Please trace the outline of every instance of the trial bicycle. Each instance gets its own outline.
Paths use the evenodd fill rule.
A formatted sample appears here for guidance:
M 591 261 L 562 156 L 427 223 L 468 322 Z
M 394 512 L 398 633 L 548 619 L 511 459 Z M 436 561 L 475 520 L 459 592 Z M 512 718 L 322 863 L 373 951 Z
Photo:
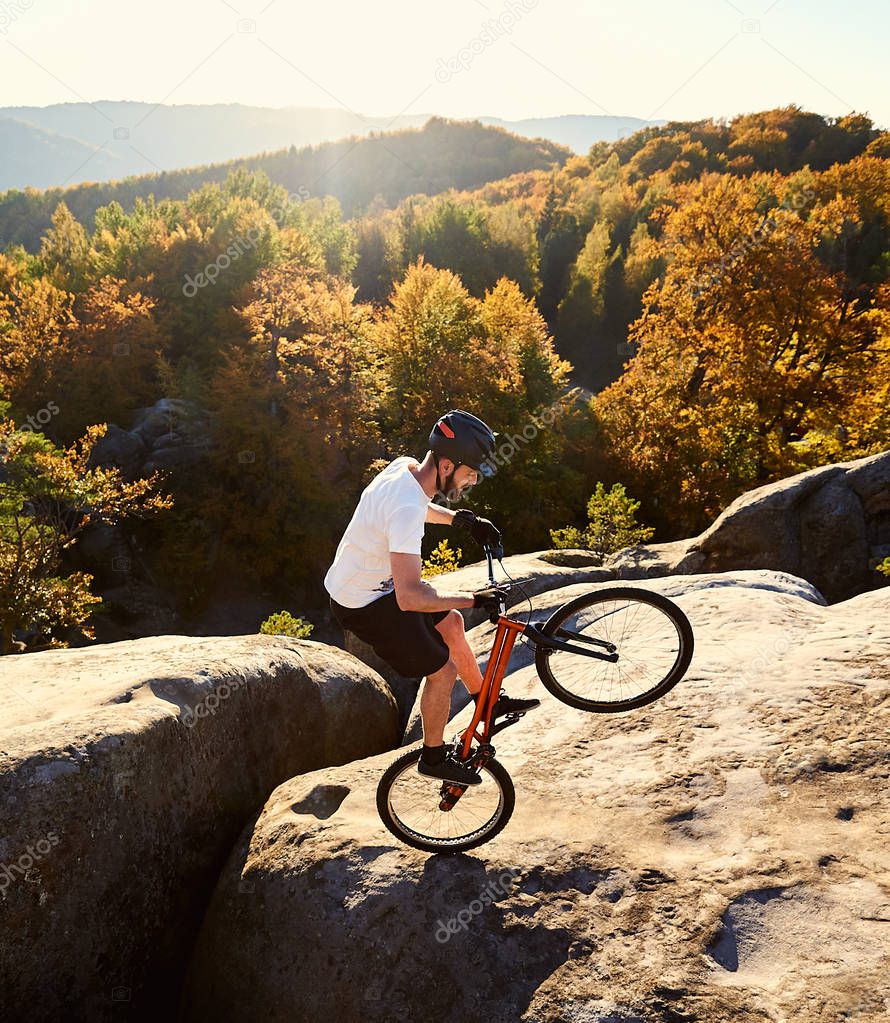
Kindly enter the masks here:
M 535 667 L 543 686 L 560 701 L 579 710 L 598 713 L 629 712 L 647 705 L 668 693 L 686 673 L 694 651 L 693 631 L 683 611 L 664 595 L 621 584 L 592 589 L 557 608 L 542 625 L 506 615 L 506 600 L 499 598 L 499 612 L 489 614 L 497 628 L 472 721 L 453 739 L 459 760 L 482 775 L 482 784 L 467 786 L 418 774 L 419 746 L 404 753 L 385 772 L 377 787 L 377 809 L 386 828 L 405 844 L 428 852 L 449 853 L 467 851 L 492 839 L 507 825 L 515 805 L 515 789 L 506 768 L 496 759 L 492 736 L 521 719 L 522 712 L 491 720 L 515 641 L 520 637 L 535 645 Z M 489 585 L 494 587 L 493 560 L 497 560 L 504 572 L 502 547 L 485 546 Z

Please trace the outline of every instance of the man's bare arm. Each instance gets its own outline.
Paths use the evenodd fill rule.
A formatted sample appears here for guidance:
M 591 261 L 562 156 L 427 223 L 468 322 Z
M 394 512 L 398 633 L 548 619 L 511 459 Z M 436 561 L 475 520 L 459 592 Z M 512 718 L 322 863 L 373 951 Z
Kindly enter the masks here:
M 422 561 L 419 555 L 390 552 L 390 561 L 397 604 L 402 611 L 436 611 L 457 608 L 468 608 L 474 606 L 474 599 L 471 593 L 455 591 L 439 591 L 421 578 Z
M 425 520 L 426 523 L 431 523 L 447 525 L 452 525 L 455 511 L 430 502 L 427 508 Z

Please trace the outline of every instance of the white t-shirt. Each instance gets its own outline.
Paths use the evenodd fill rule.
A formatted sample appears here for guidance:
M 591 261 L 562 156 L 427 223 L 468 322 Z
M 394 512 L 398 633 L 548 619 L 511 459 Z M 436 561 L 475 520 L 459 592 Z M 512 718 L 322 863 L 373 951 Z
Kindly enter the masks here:
M 420 555 L 426 515 L 430 499 L 408 468 L 420 464 L 411 456 L 402 456 L 389 463 L 365 489 L 337 549 L 333 562 L 324 579 L 325 588 L 337 603 L 350 608 L 362 607 L 394 590 L 389 556 L 390 551 Z

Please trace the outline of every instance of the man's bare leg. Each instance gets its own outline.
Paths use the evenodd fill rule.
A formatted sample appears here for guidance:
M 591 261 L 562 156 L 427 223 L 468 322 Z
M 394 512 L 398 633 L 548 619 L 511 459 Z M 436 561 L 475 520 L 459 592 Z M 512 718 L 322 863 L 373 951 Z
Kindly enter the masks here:
M 436 625 L 449 648 L 450 657 L 456 667 L 459 677 L 469 693 L 474 696 L 478 695 L 483 683 L 483 677 L 466 637 L 463 617 L 458 610 L 453 610 Z
M 444 744 L 444 730 L 451 710 L 451 695 L 455 679 L 459 675 L 468 692 L 475 696 L 482 688 L 483 678 L 477 662 L 466 638 L 463 617 L 458 610 L 453 610 L 435 626 L 440 632 L 449 648 L 450 658 L 440 670 L 426 677 L 420 704 L 423 729 L 423 741 L 426 746 L 438 746 Z
M 430 747 L 441 746 L 444 742 L 444 729 L 448 719 L 451 705 L 451 693 L 457 674 L 457 668 L 453 660 L 449 659 L 445 665 L 436 672 L 428 676 L 424 682 L 420 705 L 423 730 L 423 744 Z

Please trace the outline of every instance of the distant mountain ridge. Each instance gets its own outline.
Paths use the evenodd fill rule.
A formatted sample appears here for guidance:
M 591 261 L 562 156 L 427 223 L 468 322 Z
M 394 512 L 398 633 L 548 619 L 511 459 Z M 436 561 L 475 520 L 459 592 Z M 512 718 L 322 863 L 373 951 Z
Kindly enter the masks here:
M 4 124 L 0 148 L 0 190 L 31 187 L 41 188 L 101 181 L 222 162 L 292 147 L 298 148 L 376 132 L 420 128 L 434 114 L 401 115 L 394 118 L 356 115 L 344 109 L 297 107 L 271 108 L 226 104 L 202 105 L 163 105 L 122 101 L 0 107 L 0 123 Z M 596 141 L 613 141 L 653 123 L 634 118 L 591 115 L 564 115 L 514 121 L 491 117 L 474 118 L 483 124 L 501 127 L 523 137 L 548 139 L 582 154 Z M 13 124 L 18 125 L 15 145 L 6 144 Z
M 80 168 L 96 177 L 107 179 L 120 176 L 123 168 L 120 159 L 112 153 L 97 152 L 95 147 L 75 137 L 59 134 L 24 121 L 0 115 L 0 190 L 17 187 L 24 181 L 36 188 L 51 187 L 62 183 L 61 171 L 71 167 L 67 174 L 72 180 L 79 179 Z
M 233 170 L 263 170 L 272 182 L 299 196 L 335 196 L 347 217 L 361 213 L 375 198 L 392 207 L 411 194 L 435 195 L 453 188 L 464 191 L 521 172 L 561 167 L 573 153 L 569 149 L 543 139 L 524 139 L 499 127 L 482 125 L 478 121 L 458 122 L 433 117 L 420 128 L 348 138 L 299 149 L 292 147 L 230 161 L 100 183 L 85 183 L 64 188 L 9 190 L 0 195 L 0 249 L 18 243 L 35 252 L 58 203 L 63 200 L 75 218 L 91 230 L 96 209 L 115 201 L 130 211 L 137 198 L 183 199 L 207 182 L 222 182 Z
M 585 154 L 596 141 L 612 142 L 632 135 L 643 128 L 663 126 L 668 122 L 664 120 L 649 121 L 637 118 L 600 115 L 569 115 L 508 121 L 492 117 L 478 117 L 480 123 L 502 127 L 516 134 L 532 138 L 542 137 L 568 147 L 578 154 Z

